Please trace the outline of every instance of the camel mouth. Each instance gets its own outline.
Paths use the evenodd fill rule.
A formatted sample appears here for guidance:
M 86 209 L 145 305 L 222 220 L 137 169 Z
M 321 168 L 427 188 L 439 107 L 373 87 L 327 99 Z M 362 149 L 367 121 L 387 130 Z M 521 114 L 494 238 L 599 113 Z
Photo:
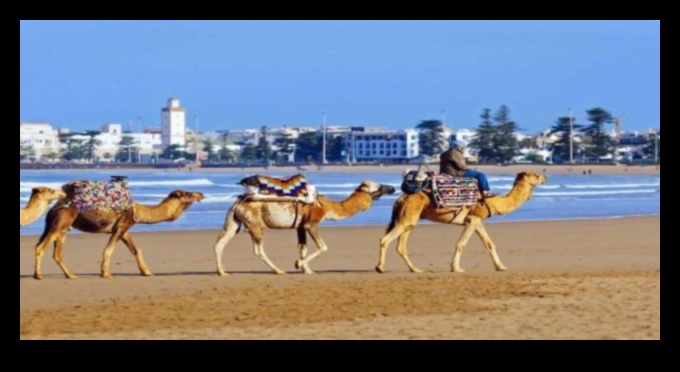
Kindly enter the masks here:
M 380 185 L 380 188 L 376 191 L 372 193 L 371 194 L 373 200 L 377 200 L 378 199 L 385 194 L 390 195 L 394 194 L 397 190 L 393 187 L 388 185 Z
M 387 185 L 381 185 L 381 187 L 383 194 L 392 195 L 396 192 L 396 189 L 394 187 Z

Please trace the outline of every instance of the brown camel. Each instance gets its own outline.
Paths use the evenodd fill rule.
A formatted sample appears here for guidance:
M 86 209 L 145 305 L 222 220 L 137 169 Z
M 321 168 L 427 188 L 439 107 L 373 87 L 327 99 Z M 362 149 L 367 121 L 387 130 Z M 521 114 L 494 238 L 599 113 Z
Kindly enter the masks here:
M 61 190 L 53 189 L 45 187 L 37 187 L 32 189 L 31 195 L 26 207 L 20 209 L 20 228 L 34 222 L 44 214 L 49 204 L 56 200 L 66 197 L 66 194 Z
M 287 201 L 248 201 L 247 197 L 241 196 L 228 212 L 223 230 L 219 236 L 215 248 L 217 263 L 217 271 L 220 276 L 228 275 L 223 268 L 221 257 L 224 249 L 228 243 L 240 230 L 241 225 L 245 226 L 253 241 L 255 255 L 262 259 L 276 274 L 285 274 L 285 272 L 272 263 L 265 253 L 263 241 L 266 228 L 279 229 L 296 229 L 298 236 L 298 245 L 300 260 L 296 261 L 295 267 L 307 274 L 313 273 L 309 266 L 310 262 L 329 249 L 319 234 L 319 224 L 325 220 L 340 220 L 348 218 L 371 207 L 373 202 L 385 194 L 392 194 L 396 191 L 392 186 L 383 185 L 370 181 L 364 181 L 348 198 L 340 202 L 331 200 L 323 196 L 319 195 L 313 204 L 306 204 Z M 306 236 L 308 232 L 317 246 L 317 251 L 307 256 Z
M 438 209 L 433 203 L 429 194 L 423 191 L 410 195 L 404 194 L 396 201 L 393 209 L 392 218 L 386 233 L 380 240 L 380 256 L 376 271 L 384 274 L 386 250 L 392 241 L 398 238 L 397 251 L 403 259 L 411 272 L 419 273 L 423 272 L 413 265 L 408 256 L 407 241 L 409 234 L 415 227 L 420 219 L 424 219 L 439 223 L 464 225 L 465 227 L 457 243 L 451 266 L 453 272 L 465 272 L 460 265 L 460 258 L 464 248 L 475 231 L 479 236 L 490 254 L 497 272 L 507 270 L 506 266 L 502 263 L 496 252 L 496 247 L 490 238 L 482 222 L 493 215 L 505 215 L 515 210 L 525 202 L 531 198 L 533 190 L 537 185 L 543 184 L 548 181 L 545 176 L 529 172 L 524 172 L 518 174 L 511 190 L 507 195 L 488 198 L 470 207 L 469 212 L 465 218 L 460 220 L 455 218 L 460 208 L 454 211 L 445 209 Z
M 150 206 L 134 203 L 133 207 L 123 212 L 99 209 L 79 212 L 76 208 L 65 199 L 60 200 L 47 214 L 45 229 L 36 247 L 34 279 L 42 279 L 41 264 L 42 257 L 47 246 L 54 241 L 54 258 L 66 277 L 72 279 L 78 278 L 69 272 L 62 259 L 62 251 L 68 230 L 72 227 L 84 232 L 112 234 L 104 251 L 101 266 L 101 278 L 112 278 L 109 268 L 110 259 L 119 240 L 122 240 L 136 259 L 140 271 L 143 276 L 153 276 L 143 258 L 142 251 L 136 247 L 129 234 L 129 229 L 137 223 L 146 224 L 174 221 L 180 217 L 182 213 L 194 203 L 205 199 L 202 193 L 177 190 L 172 192 L 157 206 Z

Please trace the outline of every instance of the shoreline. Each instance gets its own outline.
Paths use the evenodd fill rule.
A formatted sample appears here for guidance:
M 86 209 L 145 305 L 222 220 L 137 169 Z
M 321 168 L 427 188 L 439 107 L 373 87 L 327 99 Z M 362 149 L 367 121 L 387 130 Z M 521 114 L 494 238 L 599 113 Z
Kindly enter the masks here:
M 487 224 L 516 224 L 548 222 L 562 222 L 595 220 L 593 221 L 639 218 L 651 218 L 660 217 L 660 213 L 655 213 L 651 214 L 640 214 L 616 216 L 605 216 L 585 217 L 566 219 L 543 219 L 511 220 L 488 220 L 483 223 Z M 201 229 L 188 229 L 166 230 L 140 231 L 135 231 L 133 227 L 130 233 L 139 234 L 154 234 L 168 232 L 192 232 L 213 233 L 217 234 L 220 230 L 215 228 Z M 384 227 L 388 223 L 363 224 L 351 225 L 322 225 L 324 229 L 343 229 L 369 227 L 371 228 L 380 227 Z M 437 225 L 437 223 L 425 220 L 420 220 L 418 225 Z M 20 237 L 39 237 L 42 233 L 20 234 Z M 72 235 L 89 234 L 74 229 L 68 234 Z
M 79 172 L 116 173 L 161 172 L 174 173 L 226 173 L 255 174 L 259 172 L 294 174 L 302 172 L 307 173 L 360 173 L 364 174 L 377 173 L 402 173 L 408 169 L 417 169 L 419 164 L 403 164 L 399 165 L 328 165 L 321 169 L 316 165 L 308 165 L 300 167 L 291 166 L 271 167 L 267 169 L 263 167 L 198 168 L 190 166 L 186 168 L 124 168 L 126 167 L 106 169 L 89 168 L 85 169 L 20 169 L 20 172 L 29 172 L 34 173 L 39 172 L 60 173 L 72 171 Z M 515 174 L 520 172 L 531 171 L 536 173 L 555 174 L 581 174 L 585 171 L 592 170 L 592 175 L 603 174 L 660 175 L 660 165 L 616 165 L 594 164 L 555 165 L 517 164 L 503 166 L 493 165 L 481 165 L 469 164 L 469 168 L 492 174 Z M 429 168 L 434 171 L 438 171 L 438 165 L 430 163 Z

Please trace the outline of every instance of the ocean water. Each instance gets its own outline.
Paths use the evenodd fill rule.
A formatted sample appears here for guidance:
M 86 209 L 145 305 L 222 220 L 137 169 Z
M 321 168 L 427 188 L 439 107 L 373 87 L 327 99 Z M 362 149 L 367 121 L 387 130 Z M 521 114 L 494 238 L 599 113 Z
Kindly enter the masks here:
M 660 176 L 622 175 L 593 175 L 571 174 L 567 175 L 549 175 L 548 183 L 535 189 L 533 197 L 513 213 L 503 216 L 494 216 L 486 222 L 492 223 L 518 221 L 583 219 L 654 215 L 660 215 Z M 203 202 L 195 204 L 176 221 L 149 225 L 135 225 L 131 231 L 204 230 L 222 228 L 227 211 L 235 199 L 244 189 L 235 182 L 254 173 L 226 173 L 178 172 L 158 170 L 128 172 L 116 170 L 115 174 L 128 176 L 132 194 L 136 202 L 153 205 L 158 203 L 170 192 L 177 189 L 202 192 L 207 197 Z M 305 174 L 310 182 L 316 185 L 319 192 L 335 200 L 341 200 L 348 196 L 364 179 L 394 186 L 397 190 L 397 194 L 382 197 L 369 210 L 342 221 L 324 221 L 323 226 L 372 225 L 386 226 L 389 221 L 392 205 L 400 193 L 401 173 L 326 173 L 310 172 Z M 42 186 L 58 188 L 65 183 L 80 179 L 104 181 L 109 179 L 109 174 L 98 171 L 20 171 L 20 207 L 25 205 L 33 187 Z M 488 174 L 493 193 L 504 194 L 510 190 L 514 181 L 514 175 Z M 44 228 L 43 217 L 35 223 L 19 230 L 21 235 L 41 234 Z M 273 171 L 258 173 L 285 178 L 292 175 Z

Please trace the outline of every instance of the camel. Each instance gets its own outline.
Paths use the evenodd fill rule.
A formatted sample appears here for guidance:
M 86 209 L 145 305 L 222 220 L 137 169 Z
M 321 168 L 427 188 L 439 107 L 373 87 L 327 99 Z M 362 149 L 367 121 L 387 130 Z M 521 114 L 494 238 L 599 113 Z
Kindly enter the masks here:
M 46 248 L 49 244 L 54 243 L 54 259 L 68 279 L 78 279 L 66 267 L 62 258 L 62 253 L 67 233 L 72 227 L 87 233 L 103 233 L 112 234 L 104 251 L 101 266 L 101 278 L 111 278 L 110 267 L 110 259 L 119 240 L 123 242 L 135 257 L 142 276 L 153 276 L 143 258 L 142 252 L 134 243 L 128 231 L 137 223 L 146 224 L 175 221 L 195 202 L 199 202 L 204 199 L 203 193 L 174 190 L 156 206 L 150 206 L 134 203 L 131 208 L 123 212 L 98 209 L 80 212 L 66 199 L 62 199 L 48 212 L 44 231 L 35 249 L 35 279 L 43 279 L 41 268 L 42 257 Z
M 546 176 L 530 172 L 522 172 L 517 175 L 512 189 L 507 195 L 488 198 L 479 201 L 469 208 L 469 213 L 462 219 L 457 219 L 456 215 L 460 210 L 437 209 L 429 194 L 423 191 L 413 194 L 405 194 L 399 197 L 394 205 L 391 221 L 384 236 L 380 240 L 380 256 L 376 271 L 380 273 L 385 273 L 385 258 L 387 249 L 390 243 L 398 238 L 397 250 L 411 272 L 418 273 L 423 272 L 412 264 L 408 256 L 407 243 L 409 235 L 420 219 L 424 219 L 439 223 L 464 225 L 465 227 L 457 243 L 451 266 L 452 272 L 459 273 L 465 272 L 460 265 L 460 260 L 462 253 L 472 234 L 476 232 L 489 252 L 496 270 L 504 272 L 507 268 L 500 259 L 496 251 L 496 246 L 490 238 L 482 222 L 493 215 L 505 215 L 515 210 L 532 197 L 533 190 L 536 186 L 547 182 Z
M 48 206 L 54 201 L 66 197 L 66 194 L 61 190 L 53 189 L 45 187 L 37 187 L 32 189 L 31 195 L 26 207 L 20 209 L 20 228 L 28 225 L 34 222 L 46 212 Z
M 287 273 L 279 268 L 266 256 L 263 243 L 265 228 L 278 229 L 296 229 L 298 237 L 298 246 L 300 258 L 295 264 L 295 268 L 301 270 L 306 274 L 315 273 L 309 266 L 310 262 L 329 249 L 319 234 L 319 224 L 325 220 L 342 220 L 353 216 L 359 212 L 365 211 L 371 207 L 373 202 L 385 194 L 392 194 L 396 191 L 393 186 L 383 185 L 370 181 L 364 181 L 359 186 L 348 198 L 342 201 L 333 201 L 319 194 L 313 204 L 306 204 L 287 201 L 248 201 L 248 197 L 242 195 L 230 209 L 227 214 L 223 230 L 218 237 L 215 247 L 215 251 L 217 262 L 217 271 L 220 276 L 228 275 L 223 268 L 221 257 L 224 249 L 228 243 L 240 230 L 243 224 L 252 238 L 255 255 L 261 259 L 278 275 Z M 306 237 L 307 232 L 315 243 L 317 250 L 308 256 Z

